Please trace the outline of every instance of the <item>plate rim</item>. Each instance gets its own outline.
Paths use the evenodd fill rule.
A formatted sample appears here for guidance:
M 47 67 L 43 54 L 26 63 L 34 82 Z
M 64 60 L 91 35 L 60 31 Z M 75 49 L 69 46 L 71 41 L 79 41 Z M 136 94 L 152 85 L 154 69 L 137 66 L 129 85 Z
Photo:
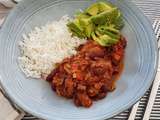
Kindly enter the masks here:
M 144 14 L 135 4 L 130 1 L 125 0 L 123 0 L 127 3 L 131 5 L 137 9 L 133 9 L 136 11 L 140 13 L 144 20 L 145 18 L 146 22 L 145 23 L 152 28 L 152 31 L 150 28 L 150 30 L 152 34 L 151 33 L 151 38 L 153 38 L 155 45 L 156 48 L 154 49 L 157 49 L 156 51 L 154 51 L 156 54 L 154 64 L 155 64 L 154 68 L 154 72 L 152 76 L 152 80 L 150 80 L 146 86 L 145 91 L 143 92 L 141 92 L 141 94 L 137 96 L 136 97 L 132 102 L 127 105 L 125 106 L 127 107 L 120 108 L 122 109 L 113 113 L 113 111 L 111 116 L 111 114 L 103 118 L 95 119 L 93 120 L 106 119 L 110 118 L 118 114 L 131 107 L 131 105 L 136 104 L 134 103 L 138 103 L 136 102 L 140 100 L 138 99 L 141 99 L 143 93 L 143 96 L 147 90 L 151 85 L 151 84 L 153 81 L 156 75 L 158 66 L 158 59 L 159 59 L 158 55 L 158 44 L 155 43 L 157 43 L 155 35 L 153 31 L 153 29 L 150 23 L 149 20 Z M 4 92 L 7 96 L 15 105 L 16 107 L 17 105 L 19 110 L 20 108 L 20 111 L 23 107 L 23 110 L 39 118 L 43 118 L 48 119 L 48 117 L 42 115 L 37 112 L 29 111 L 32 110 L 25 105 L 20 103 L 22 102 L 20 102 L 18 103 L 16 99 L 10 95 L 9 94 L 7 91 L 7 87 L 6 89 L 4 85 L 3 87 L 2 79 L 0 75 L 0 85 L 1 85 Z M 21 3 L 15 8 L 12 11 L 8 16 L 7 18 L 9 18 L 14 12 L 14 10 L 18 8 L 21 4 L 24 5 L 25 1 L 25 0 L 23 2 L 19 2 Z M 2 26 L 2 30 L 3 28 L 3 27 L 7 21 L 7 19 L 6 19 Z M 54 0 L 57 1 L 62 1 L 60 0 Z M 57 118 L 59 119 L 60 119 L 62 118 Z M 55 119 L 56 119 L 56 118 L 52 118 Z

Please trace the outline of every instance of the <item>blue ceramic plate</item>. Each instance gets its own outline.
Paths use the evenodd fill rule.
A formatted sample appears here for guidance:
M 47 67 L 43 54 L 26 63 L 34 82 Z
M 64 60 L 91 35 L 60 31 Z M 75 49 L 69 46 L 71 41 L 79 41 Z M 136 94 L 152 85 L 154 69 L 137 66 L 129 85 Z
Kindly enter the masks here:
M 95 120 L 109 118 L 125 110 L 130 107 L 143 96 L 145 92 L 151 84 L 155 76 L 157 67 L 157 43 L 150 24 L 147 19 L 139 9 L 132 3 L 127 0 L 109 0 L 114 4 L 120 8 L 123 13 L 125 22 L 125 26 L 122 32 L 128 41 L 128 45 L 126 51 L 125 62 L 125 66 L 124 71 L 121 77 L 117 82 L 117 89 L 111 93 L 104 99 L 95 103 L 92 107 L 88 109 L 84 108 L 78 108 L 70 101 L 58 96 L 50 89 L 50 85 L 45 81 L 26 78 L 24 74 L 21 71 L 18 65 L 17 58 L 19 54 L 18 42 L 22 39 L 22 33 L 28 33 L 36 26 L 40 26 L 45 24 L 49 21 L 57 20 L 66 14 L 72 16 L 76 10 L 85 8 L 95 1 L 89 0 L 24 0 L 11 12 L 4 24 L 0 34 L 0 74 L 1 76 L 0 81 L 4 89 L 8 95 L 18 106 L 22 108 L 26 111 L 40 118 L 52 120 L 56 119 L 61 120 Z

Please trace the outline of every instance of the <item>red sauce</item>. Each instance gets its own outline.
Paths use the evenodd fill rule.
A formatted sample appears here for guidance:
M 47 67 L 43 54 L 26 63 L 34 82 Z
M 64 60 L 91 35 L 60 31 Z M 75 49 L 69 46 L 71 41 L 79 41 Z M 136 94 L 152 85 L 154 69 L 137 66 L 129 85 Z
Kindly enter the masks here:
M 53 70 L 49 76 L 48 76 L 46 80 L 50 82 L 53 89 L 57 94 L 57 95 L 62 96 L 69 99 L 73 99 L 75 105 L 79 106 L 90 107 L 94 101 L 102 99 L 108 94 L 106 93 L 113 91 L 115 88 L 115 83 L 117 79 L 119 79 L 121 73 L 123 69 L 123 62 L 125 51 L 126 44 L 126 40 L 122 36 L 118 43 L 110 47 L 103 47 L 91 40 L 77 48 L 77 54 L 69 58 L 64 59 L 61 63 L 58 64 L 57 68 Z

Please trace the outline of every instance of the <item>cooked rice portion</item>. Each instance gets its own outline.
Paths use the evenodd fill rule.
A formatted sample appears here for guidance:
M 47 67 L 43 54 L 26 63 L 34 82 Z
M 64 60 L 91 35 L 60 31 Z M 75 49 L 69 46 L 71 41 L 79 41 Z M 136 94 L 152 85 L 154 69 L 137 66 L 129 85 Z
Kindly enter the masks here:
M 64 16 L 58 21 L 54 21 L 45 25 L 41 27 L 37 27 L 27 35 L 23 35 L 23 40 L 19 43 L 21 55 L 18 59 L 19 61 L 20 66 L 22 70 L 26 75 L 27 77 L 40 78 L 43 76 L 47 76 L 55 67 L 57 63 L 61 62 L 64 58 L 69 57 L 72 55 L 76 54 L 76 52 L 75 48 L 82 44 L 86 42 L 86 40 L 71 36 L 71 34 L 68 30 L 67 26 L 66 25 L 69 19 L 69 17 L 68 16 Z

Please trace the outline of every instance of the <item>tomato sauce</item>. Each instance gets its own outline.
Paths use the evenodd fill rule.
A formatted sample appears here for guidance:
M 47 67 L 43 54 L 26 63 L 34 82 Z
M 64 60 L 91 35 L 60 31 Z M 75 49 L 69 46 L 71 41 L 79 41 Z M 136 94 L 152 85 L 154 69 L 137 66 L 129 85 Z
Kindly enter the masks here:
M 52 89 L 58 94 L 56 95 L 62 96 L 69 99 L 73 99 L 74 102 L 76 106 L 90 107 L 93 103 L 93 101 L 96 101 L 104 98 L 107 94 L 107 93 L 112 91 L 116 88 L 115 85 L 116 80 L 118 80 L 123 70 L 123 63 L 126 45 L 126 41 L 124 37 L 121 37 L 121 38 L 118 43 L 112 46 L 108 47 L 103 47 L 91 40 L 88 40 L 88 42 L 82 45 L 77 48 L 77 54 L 65 59 L 60 63 L 58 63 L 57 68 L 52 71 L 50 75 L 48 75 L 47 80 L 51 83 Z

